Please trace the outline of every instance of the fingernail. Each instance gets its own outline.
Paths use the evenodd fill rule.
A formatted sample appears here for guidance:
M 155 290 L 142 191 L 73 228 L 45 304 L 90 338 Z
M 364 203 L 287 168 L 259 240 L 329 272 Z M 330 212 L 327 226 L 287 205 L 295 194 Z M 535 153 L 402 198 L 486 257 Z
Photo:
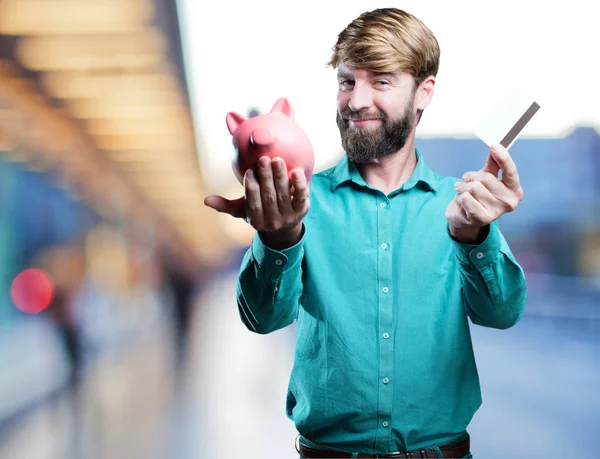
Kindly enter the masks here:
M 280 170 L 282 167 L 282 160 L 278 158 L 274 158 L 272 161 L 273 168 L 276 170 Z
M 248 179 L 252 179 L 254 178 L 254 174 L 252 169 L 248 169 L 246 175 L 247 173 L 247 177 Z
M 268 157 L 262 157 L 259 159 L 259 163 L 260 167 L 265 169 L 268 168 L 270 160 Z
M 294 171 L 292 175 L 292 179 L 296 181 L 299 181 L 301 178 L 301 173 L 298 171 Z

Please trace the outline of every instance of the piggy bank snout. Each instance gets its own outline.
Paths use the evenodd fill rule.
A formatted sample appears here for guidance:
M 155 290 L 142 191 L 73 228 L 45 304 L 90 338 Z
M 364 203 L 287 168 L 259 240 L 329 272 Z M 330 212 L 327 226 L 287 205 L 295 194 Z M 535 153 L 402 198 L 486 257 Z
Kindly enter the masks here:
M 276 136 L 272 129 L 268 127 L 257 127 L 252 133 L 250 137 L 250 144 L 257 146 L 266 146 L 274 144 L 276 140 Z

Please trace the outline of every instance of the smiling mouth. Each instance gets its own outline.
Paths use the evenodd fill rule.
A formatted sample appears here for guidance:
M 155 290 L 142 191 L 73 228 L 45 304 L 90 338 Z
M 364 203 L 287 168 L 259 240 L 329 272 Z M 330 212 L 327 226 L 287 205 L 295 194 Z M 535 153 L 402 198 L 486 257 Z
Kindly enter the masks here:
M 351 121 L 354 126 L 365 126 L 365 125 L 375 121 L 380 121 L 380 119 L 375 118 L 373 119 L 349 119 L 350 123 Z

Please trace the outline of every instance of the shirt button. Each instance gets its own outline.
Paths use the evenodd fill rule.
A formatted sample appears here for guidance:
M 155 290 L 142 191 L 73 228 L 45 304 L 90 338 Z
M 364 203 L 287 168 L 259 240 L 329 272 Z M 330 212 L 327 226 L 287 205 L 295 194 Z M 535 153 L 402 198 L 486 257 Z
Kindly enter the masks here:
M 389 378 L 385 377 L 387 378 L 383 378 L 383 380 L 382 380 L 384 384 L 388 384 L 389 382 Z
M 385 332 L 386 333 L 382 333 L 384 334 L 382 335 L 384 339 L 388 339 L 389 337 L 389 333 Z
M 388 293 L 389 289 L 387 287 L 383 287 L 385 288 L 382 288 L 382 292 L 384 293 Z
M 387 421 L 383 421 L 382 425 L 384 428 L 388 427 L 389 423 Z
M 277 259 L 276 261 L 275 259 L 275 264 L 279 266 L 282 265 L 283 261 L 281 259 Z
M 379 204 L 380 208 L 385 208 L 386 206 L 387 205 L 383 202 Z
M 386 249 L 387 248 L 387 244 L 386 243 L 382 243 L 380 247 L 383 249 Z
M 480 259 L 484 257 L 484 253 L 482 252 L 478 252 L 476 255 L 477 259 Z

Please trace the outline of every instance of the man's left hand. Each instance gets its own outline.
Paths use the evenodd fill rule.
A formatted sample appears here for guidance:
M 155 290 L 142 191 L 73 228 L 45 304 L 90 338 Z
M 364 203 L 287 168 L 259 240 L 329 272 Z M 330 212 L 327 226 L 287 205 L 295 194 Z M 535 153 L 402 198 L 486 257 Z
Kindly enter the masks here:
M 523 198 L 524 193 L 521 187 L 517 169 L 507 149 L 500 145 L 492 145 L 485 166 L 479 171 L 471 171 L 463 175 L 463 181 L 455 184 L 457 195 L 447 208 L 445 215 L 448 221 L 451 234 L 457 241 L 465 243 L 478 243 L 483 229 L 502 215 L 508 212 L 512 212 Z M 497 177 L 502 169 L 502 178 Z

